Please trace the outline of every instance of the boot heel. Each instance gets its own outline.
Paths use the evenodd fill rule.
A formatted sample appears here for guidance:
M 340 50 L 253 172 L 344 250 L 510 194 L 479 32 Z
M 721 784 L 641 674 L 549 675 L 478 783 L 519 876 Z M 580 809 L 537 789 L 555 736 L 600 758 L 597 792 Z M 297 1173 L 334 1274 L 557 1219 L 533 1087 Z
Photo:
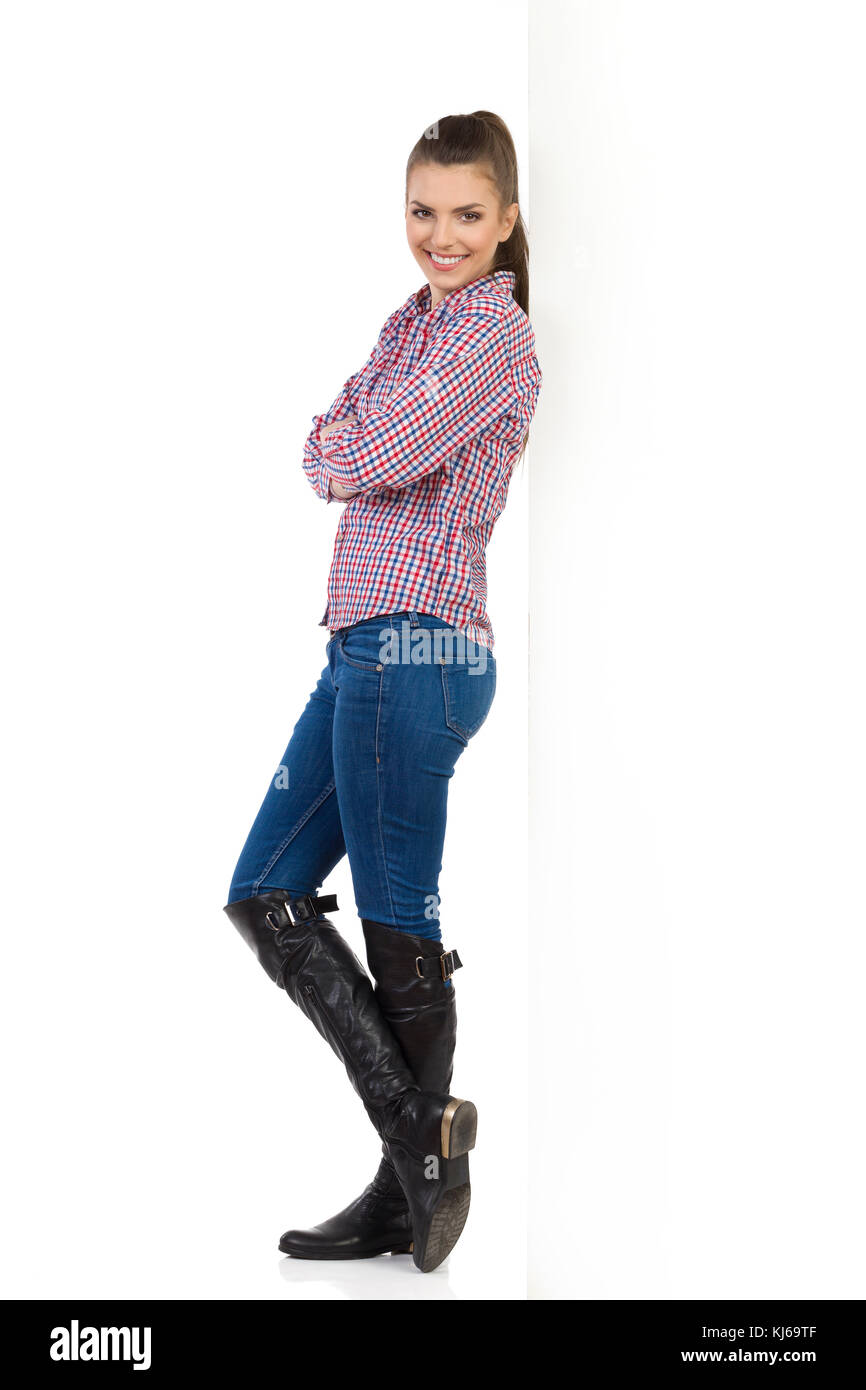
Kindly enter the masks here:
M 471 1102 L 453 1097 L 443 1112 L 441 1126 L 441 1156 L 446 1159 L 456 1158 L 467 1153 L 475 1147 L 477 1126 L 477 1111 L 475 1105 Z
M 452 1158 L 441 1158 L 439 1166 L 440 1178 L 447 1191 L 464 1186 L 469 1186 L 469 1162 L 466 1153 Z

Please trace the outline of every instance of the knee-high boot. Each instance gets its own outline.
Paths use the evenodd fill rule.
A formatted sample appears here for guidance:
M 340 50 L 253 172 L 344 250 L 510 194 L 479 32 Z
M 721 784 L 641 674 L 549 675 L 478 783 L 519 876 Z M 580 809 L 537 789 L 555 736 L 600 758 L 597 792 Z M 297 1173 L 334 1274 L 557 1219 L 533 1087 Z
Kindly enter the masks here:
M 411 1216 L 414 1263 L 425 1273 L 437 1267 L 452 1249 L 465 1223 L 470 1197 L 468 1151 L 474 1147 L 477 1115 L 473 1104 L 442 1091 L 421 1090 L 383 1012 L 366 971 L 323 911 L 336 909 L 335 896 L 291 898 L 284 890 L 272 890 L 225 906 L 224 911 L 256 955 L 269 977 L 289 994 L 339 1056 L 383 1144 L 384 1153 L 398 1176 Z
M 399 931 L 369 919 L 362 919 L 367 959 L 381 1009 L 421 1090 L 447 1093 L 450 1088 L 456 1037 L 455 987 L 444 982 L 462 965 L 456 952 L 445 952 L 442 943 Z M 368 1258 L 384 1253 L 407 1253 L 412 1243 L 412 1220 L 405 1194 L 383 1143 L 383 1155 L 377 1173 L 358 1198 L 334 1216 L 313 1227 L 284 1232 L 278 1248 L 296 1257 L 312 1259 Z

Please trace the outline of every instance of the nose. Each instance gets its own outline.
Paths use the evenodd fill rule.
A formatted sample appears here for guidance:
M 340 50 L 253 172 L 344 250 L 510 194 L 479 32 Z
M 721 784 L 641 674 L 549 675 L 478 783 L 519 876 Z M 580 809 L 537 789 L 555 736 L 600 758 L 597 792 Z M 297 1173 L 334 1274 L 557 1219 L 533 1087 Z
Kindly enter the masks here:
M 447 229 L 444 223 L 440 223 L 434 236 L 432 234 L 428 243 L 429 248 L 437 254 L 446 255 L 452 254 L 452 249 L 455 244 L 455 239 L 453 236 L 446 242 L 439 240 L 440 235 L 443 235 Z

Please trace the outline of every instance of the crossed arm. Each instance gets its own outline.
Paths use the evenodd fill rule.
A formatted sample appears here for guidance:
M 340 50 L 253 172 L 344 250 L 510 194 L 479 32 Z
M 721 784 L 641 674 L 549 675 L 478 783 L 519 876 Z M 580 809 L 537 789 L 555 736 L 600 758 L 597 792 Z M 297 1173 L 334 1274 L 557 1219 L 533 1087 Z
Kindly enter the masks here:
M 348 425 L 357 424 L 357 417 L 351 410 L 349 414 L 336 421 L 322 427 L 320 431 L 320 437 L 324 437 L 329 433 Z M 329 475 L 329 485 L 331 493 L 336 500 L 345 501 L 354 496 L 354 492 Z
M 403 488 L 435 470 L 448 470 L 452 454 L 509 410 L 513 396 L 506 324 L 496 315 L 469 313 L 456 315 L 428 346 L 421 359 L 381 404 L 367 411 L 362 424 L 352 408 L 351 388 L 359 385 L 363 372 L 350 379 L 326 416 L 331 417 L 310 435 L 305 452 L 305 468 L 316 493 L 324 500 L 344 500 L 382 487 Z M 366 367 L 374 362 L 375 351 Z

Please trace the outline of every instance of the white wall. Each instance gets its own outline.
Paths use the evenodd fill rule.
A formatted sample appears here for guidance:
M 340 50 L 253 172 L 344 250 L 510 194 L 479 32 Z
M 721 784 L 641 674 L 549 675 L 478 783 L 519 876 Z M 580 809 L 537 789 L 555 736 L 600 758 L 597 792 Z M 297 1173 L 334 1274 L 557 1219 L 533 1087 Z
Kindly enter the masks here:
M 459 36 L 437 33 L 426 11 L 396 3 L 82 3 L 4 6 L 0 26 L 4 272 L 2 348 L 7 405 L 3 447 L 11 474 L 2 545 L 8 620 L 4 773 L 6 873 L 2 1027 L 6 1060 L 3 1291 L 6 1297 L 522 1298 L 526 1262 L 498 1215 L 513 1187 L 517 1228 L 524 1228 L 525 1126 L 514 1135 L 512 1091 L 525 1085 L 525 979 L 517 966 L 525 933 L 526 681 L 526 463 L 488 553 L 500 685 L 492 714 L 456 769 L 442 886 L 444 936 L 466 962 L 457 979 L 461 1026 L 454 1080 L 481 1111 L 473 1217 L 447 1268 L 423 1278 L 406 1259 L 334 1269 L 282 1259 L 276 1245 L 283 1229 L 324 1219 L 356 1195 L 376 1170 L 379 1144 L 339 1064 L 306 1020 L 268 980 L 221 910 L 240 848 L 296 720 L 325 663 L 325 584 L 339 509 L 316 499 L 300 468 L 309 422 L 366 359 L 384 320 L 422 281 L 404 239 L 405 159 L 422 130 L 447 112 L 489 108 L 503 114 L 526 161 L 526 4 L 484 0 L 459 13 Z M 363 951 L 347 867 L 334 876 L 341 929 Z
M 864 481 L 864 265 L 862 9 L 854 4 L 533 2 L 530 8 L 530 149 L 533 226 L 533 316 L 545 379 L 534 432 L 531 515 L 530 903 L 531 1043 L 531 1298 L 863 1298 L 864 1172 L 862 989 L 864 962 Z

